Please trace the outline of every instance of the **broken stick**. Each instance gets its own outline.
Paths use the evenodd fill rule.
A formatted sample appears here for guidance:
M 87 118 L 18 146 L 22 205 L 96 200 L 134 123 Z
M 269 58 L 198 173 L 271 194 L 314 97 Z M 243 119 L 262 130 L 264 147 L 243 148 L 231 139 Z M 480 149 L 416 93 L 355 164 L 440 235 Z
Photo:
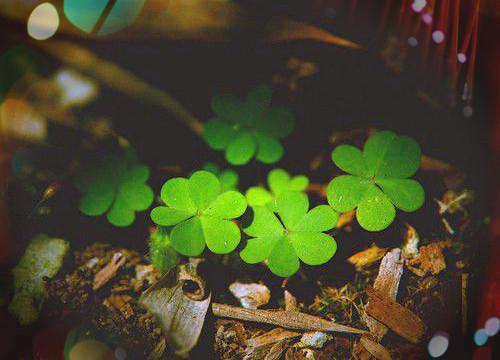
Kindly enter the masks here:
M 366 331 L 342 325 L 311 315 L 295 311 L 271 310 L 251 310 L 213 302 L 212 307 L 213 314 L 217 316 L 247 321 L 265 323 L 279 326 L 290 329 L 310 331 L 335 332 L 341 332 L 357 334 L 363 334 L 367 333 Z

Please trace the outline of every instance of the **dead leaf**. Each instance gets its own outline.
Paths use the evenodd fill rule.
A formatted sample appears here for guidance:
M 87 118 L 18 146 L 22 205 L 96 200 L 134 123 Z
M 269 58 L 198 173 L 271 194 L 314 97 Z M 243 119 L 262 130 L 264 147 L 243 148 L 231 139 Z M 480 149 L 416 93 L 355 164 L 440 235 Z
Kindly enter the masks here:
M 237 282 L 232 283 L 229 287 L 230 292 L 238 299 L 243 307 L 249 309 L 256 309 L 259 307 L 268 303 L 271 297 L 271 294 L 267 286 L 261 284 L 253 283 L 247 284 L 241 283 L 237 281 Z
M 439 273 L 446 268 L 445 259 L 442 250 L 451 246 L 451 240 L 447 239 L 447 240 L 435 242 L 421 247 L 419 249 L 419 253 L 414 259 L 409 259 L 406 263 L 408 269 L 417 275 L 422 277 L 429 273 L 435 275 Z
M 279 359 L 281 355 L 286 349 L 290 340 L 299 337 L 302 333 L 287 330 L 280 328 L 276 328 L 272 330 L 256 337 L 251 338 L 247 340 L 247 347 L 244 358 L 245 360 L 256 359 Z
M 197 275 L 197 267 L 202 259 L 190 259 L 189 263 L 179 265 L 176 277 L 172 271 L 168 273 L 154 285 L 143 293 L 139 303 L 158 318 L 165 336 L 169 345 L 175 352 L 178 356 L 185 356 L 196 344 L 200 335 L 211 299 L 211 295 L 205 290 L 205 282 Z
M 360 344 L 374 357 L 379 360 L 391 360 L 391 356 L 389 352 L 385 347 L 378 343 L 372 340 L 367 336 L 362 336 L 360 339 Z
M 406 228 L 404 233 L 402 251 L 403 257 L 407 259 L 412 258 L 418 255 L 419 236 L 415 228 L 408 224 L 405 224 Z
M 353 210 L 343 213 L 340 214 L 336 227 L 338 229 L 342 229 L 340 228 L 346 227 L 346 231 L 351 231 L 350 225 L 354 219 L 356 212 L 354 208 Z
M 347 261 L 355 266 L 357 270 L 361 270 L 366 268 L 372 265 L 384 257 L 387 252 L 387 248 L 379 248 L 376 244 L 372 244 L 371 247 L 355 254 L 348 258 Z
M 129 302 L 132 300 L 132 297 L 128 295 L 116 294 L 112 294 L 107 298 L 105 299 L 103 303 L 106 307 L 112 311 L 116 310 L 120 311 L 125 319 L 127 319 L 134 314 L 132 307 Z
M 291 294 L 288 290 L 285 290 L 284 293 L 285 307 L 285 311 L 299 311 L 298 304 L 296 297 Z

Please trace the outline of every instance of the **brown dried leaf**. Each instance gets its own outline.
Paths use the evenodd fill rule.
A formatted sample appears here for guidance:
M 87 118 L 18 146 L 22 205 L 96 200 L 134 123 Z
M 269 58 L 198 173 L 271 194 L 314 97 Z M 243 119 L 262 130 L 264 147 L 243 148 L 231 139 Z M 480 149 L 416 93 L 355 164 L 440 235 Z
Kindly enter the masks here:
M 445 259 L 442 250 L 451 246 L 451 240 L 447 239 L 447 240 L 435 242 L 424 246 L 420 247 L 418 255 L 414 259 L 409 259 L 406 263 L 408 269 L 417 275 L 422 277 L 429 273 L 435 275 L 439 273 L 446 268 Z
M 296 297 L 291 294 L 288 290 L 285 290 L 284 293 L 285 307 L 285 311 L 299 311 L 298 304 Z
M 372 244 L 371 247 L 355 254 L 348 258 L 347 261 L 355 266 L 357 270 L 361 270 L 368 267 L 372 265 L 378 261 L 383 258 L 387 251 L 387 248 L 379 248 L 376 244 Z
M 363 347 L 367 351 L 374 357 L 379 360 L 391 360 L 391 356 L 389 352 L 385 347 L 378 343 L 372 340 L 367 336 L 362 336 L 360 339 L 360 343 Z

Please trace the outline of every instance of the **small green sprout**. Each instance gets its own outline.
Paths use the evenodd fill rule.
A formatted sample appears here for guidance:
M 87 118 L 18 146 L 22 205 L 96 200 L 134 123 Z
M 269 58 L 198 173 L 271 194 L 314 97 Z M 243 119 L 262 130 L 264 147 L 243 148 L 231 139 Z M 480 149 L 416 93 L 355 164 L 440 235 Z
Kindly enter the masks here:
M 178 254 L 172 246 L 167 230 L 165 228 L 159 227 L 150 235 L 149 244 L 150 251 L 149 256 L 150 256 L 150 260 L 154 267 L 158 269 L 162 273 L 166 273 L 176 265 L 178 260 Z
M 205 124 L 203 136 L 209 146 L 216 150 L 225 150 L 226 161 L 234 165 L 242 165 L 248 163 L 254 155 L 261 162 L 268 164 L 277 162 L 283 156 L 284 150 L 279 140 L 289 135 L 294 128 L 294 115 L 289 109 L 282 107 L 270 107 L 272 91 L 268 86 L 261 85 L 247 95 L 246 102 L 241 102 L 236 96 L 229 94 L 218 95 L 213 98 L 211 106 L 216 116 Z
M 219 254 L 225 254 L 234 250 L 240 242 L 241 234 L 238 225 L 230 220 L 240 217 L 246 211 L 247 205 L 245 197 L 237 191 L 230 191 L 222 192 L 221 184 L 216 176 L 209 172 L 201 170 L 193 173 L 189 179 L 179 177 L 168 180 L 161 189 L 161 198 L 167 206 L 158 206 L 151 211 L 151 218 L 156 224 L 162 226 L 174 226 L 170 236 L 172 245 L 176 251 L 185 256 L 198 256 L 204 251 L 205 245 L 213 252 Z
M 333 237 L 323 232 L 334 228 L 339 216 L 329 205 L 319 205 L 309 211 L 309 201 L 306 194 L 294 191 L 281 193 L 277 201 L 277 216 L 265 206 L 255 206 L 253 220 L 249 227 L 245 228 L 244 232 L 253 238 L 249 239 L 246 246 L 240 253 L 241 258 L 246 262 L 252 264 L 266 261 L 271 271 L 278 276 L 285 277 L 293 275 L 300 267 L 299 259 L 309 265 L 320 265 L 330 260 L 336 252 L 337 244 Z
M 44 234 L 40 234 L 33 238 L 29 243 L 24 253 L 19 262 L 13 270 L 14 296 L 9 306 L 9 312 L 15 316 L 21 324 L 25 325 L 30 324 L 36 321 L 45 297 L 45 278 L 51 278 L 55 276 L 63 263 L 63 259 L 69 248 L 69 244 L 65 240 L 54 238 L 50 238 Z
M 369 231 L 379 231 L 384 229 L 392 223 L 395 217 L 395 207 L 407 212 L 415 211 L 423 205 L 425 195 L 422 187 L 417 181 L 408 178 L 415 174 L 420 164 L 421 152 L 419 145 L 411 138 L 404 136 L 399 136 L 389 131 L 381 131 L 369 138 L 365 144 L 363 152 L 357 148 L 349 145 L 341 145 L 336 147 L 332 153 L 332 160 L 338 167 L 352 175 L 344 175 L 334 178 L 330 183 L 327 190 L 328 203 L 338 212 L 347 212 L 357 207 L 356 216 L 360 226 Z
M 239 181 L 239 177 L 237 172 L 232 169 L 227 169 L 221 170 L 217 164 L 209 162 L 204 164 L 203 169 L 212 173 L 217 176 L 221 184 L 221 187 L 223 192 L 231 190 L 237 190 Z
M 148 180 L 150 172 L 148 167 L 136 162 L 117 157 L 112 157 L 95 167 L 81 172 L 75 179 L 75 184 L 82 193 L 79 206 L 81 212 L 89 216 L 97 216 L 102 215 L 107 212 L 107 218 L 110 223 L 116 226 L 122 227 L 131 225 L 135 219 L 135 212 L 147 210 L 153 201 L 154 195 L 152 189 L 145 182 Z
M 276 201 L 279 195 L 286 191 L 293 191 L 302 192 L 309 186 L 309 180 L 305 175 L 300 175 L 292 177 L 284 169 L 273 169 L 268 174 L 267 181 L 270 192 L 261 186 L 251 187 L 247 190 L 245 195 L 249 206 L 253 207 L 258 206 L 268 206 L 273 212 L 277 211 Z

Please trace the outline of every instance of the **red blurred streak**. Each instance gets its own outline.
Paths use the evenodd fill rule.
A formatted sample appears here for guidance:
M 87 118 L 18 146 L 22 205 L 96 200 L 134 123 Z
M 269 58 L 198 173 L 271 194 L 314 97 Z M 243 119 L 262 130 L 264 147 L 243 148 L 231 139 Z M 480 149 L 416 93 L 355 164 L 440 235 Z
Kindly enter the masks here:
M 392 2 L 392 0 L 385 0 L 384 3 L 384 7 L 383 9 L 381 22 L 379 28 L 379 32 L 382 32 L 385 28 L 387 21 L 388 16 L 391 8 Z
M 435 13 L 435 2 L 436 1 L 432 0 L 429 3 L 429 7 L 428 11 L 426 8 L 425 12 L 431 15 L 433 19 L 431 24 L 424 24 L 427 26 L 424 33 L 424 40 L 423 49 L 422 64 L 425 66 L 426 63 L 429 55 L 429 51 L 433 25 Z
M 469 18 L 465 32 L 465 36 L 460 50 L 461 53 L 466 54 L 472 34 L 474 25 L 476 23 L 479 12 L 480 0 L 473 0 L 475 3 L 473 9 L 473 16 Z
M 401 26 L 402 21 L 405 14 L 406 8 L 406 1 L 402 1 L 400 7 L 397 22 L 397 28 L 400 28 Z
M 457 58 L 458 46 L 459 19 L 460 15 L 460 0 L 452 1 L 453 11 L 451 42 L 450 51 L 450 58 L 449 58 L 451 69 L 451 87 L 452 95 L 456 93 L 457 80 L 458 76 Z
M 442 31 L 444 38 L 442 42 L 436 45 L 437 49 L 435 56 L 435 61 L 436 79 L 439 81 L 442 75 L 443 61 L 447 40 L 448 30 L 448 22 L 449 4 L 449 0 L 441 0 L 441 6 L 439 10 L 439 20 L 438 25 L 436 29 Z
M 478 31 L 479 21 L 479 16 L 477 13 L 475 16 L 476 20 L 474 24 L 472 39 L 470 54 L 470 59 L 468 63 L 466 79 L 467 93 L 465 94 L 467 102 L 471 99 L 473 90 L 474 71 L 475 67 L 474 68 L 475 63 L 477 47 L 477 43 L 479 35 Z M 475 9 L 478 13 L 479 8 Z

